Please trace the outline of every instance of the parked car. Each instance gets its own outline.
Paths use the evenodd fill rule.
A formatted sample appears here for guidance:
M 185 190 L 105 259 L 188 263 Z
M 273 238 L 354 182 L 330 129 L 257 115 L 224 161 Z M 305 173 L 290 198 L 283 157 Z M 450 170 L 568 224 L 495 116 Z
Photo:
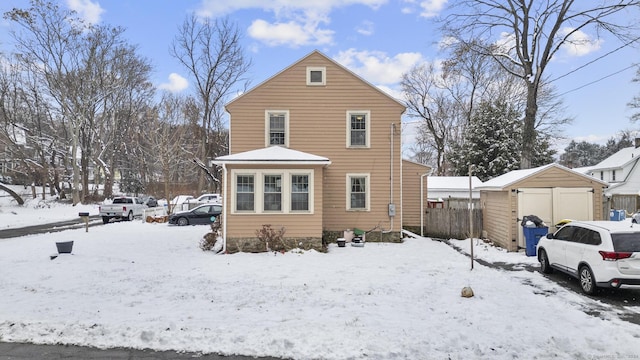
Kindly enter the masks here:
M 632 224 L 626 221 L 571 221 L 553 233 L 541 238 L 538 243 L 537 248 L 538 259 L 543 273 L 549 273 L 557 269 L 578 279 L 583 292 L 590 295 L 596 293 L 597 288 L 612 288 L 629 287 L 640 288 L 640 225 Z
M 119 219 L 127 221 L 131 221 L 136 217 L 142 216 L 143 210 L 146 206 L 142 204 L 141 200 L 137 197 L 125 196 L 114 198 L 112 201 L 106 200 L 99 207 L 99 216 L 101 216 L 104 224 L 108 223 L 113 219 Z
M 632 223 L 637 224 L 635 223 L 640 223 L 640 213 L 638 210 L 631 215 Z
M 148 207 L 157 207 L 158 205 L 158 201 L 152 196 L 143 196 L 142 198 L 141 196 L 142 203 Z
M 169 216 L 169 224 L 184 226 L 185 225 L 208 224 L 213 223 L 216 217 L 222 213 L 222 206 L 217 204 L 204 204 L 187 211 L 183 211 L 175 213 Z
M 199 197 L 195 199 L 195 202 L 200 203 L 210 203 L 221 204 L 222 202 L 222 198 L 220 194 L 203 194 L 199 196 Z

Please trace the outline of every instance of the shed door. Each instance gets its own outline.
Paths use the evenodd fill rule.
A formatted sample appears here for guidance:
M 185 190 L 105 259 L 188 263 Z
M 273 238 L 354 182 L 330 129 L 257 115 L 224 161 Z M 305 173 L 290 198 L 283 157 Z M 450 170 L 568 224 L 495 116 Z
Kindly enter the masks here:
M 521 224 L 520 224 L 522 217 L 529 215 L 535 215 L 542 219 L 547 225 L 553 222 L 553 188 L 522 188 L 517 190 L 518 199 L 517 197 L 518 211 L 517 215 L 518 221 L 517 228 L 518 233 L 517 238 L 518 247 L 523 248 L 526 246 Z
M 593 220 L 593 199 L 594 193 L 592 188 L 524 188 L 518 189 L 518 219 L 522 219 L 525 215 L 535 215 L 541 218 L 549 227 L 551 232 L 555 230 L 554 225 L 563 219 L 584 220 L 589 221 Z M 520 223 L 518 223 L 518 247 L 526 247 L 525 241 Z

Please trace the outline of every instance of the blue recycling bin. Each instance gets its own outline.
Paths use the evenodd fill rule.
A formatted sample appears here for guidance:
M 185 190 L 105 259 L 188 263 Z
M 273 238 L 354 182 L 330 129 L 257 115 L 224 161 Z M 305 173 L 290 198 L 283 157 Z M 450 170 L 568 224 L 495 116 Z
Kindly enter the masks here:
M 540 238 L 547 235 L 548 231 L 548 227 L 523 227 L 523 231 L 525 238 L 526 246 L 525 251 L 527 256 L 536 256 L 536 247 L 538 243 Z
M 621 221 L 625 220 L 626 216 L 626 214 L 625 210 L 610 210 L 610 221 Z

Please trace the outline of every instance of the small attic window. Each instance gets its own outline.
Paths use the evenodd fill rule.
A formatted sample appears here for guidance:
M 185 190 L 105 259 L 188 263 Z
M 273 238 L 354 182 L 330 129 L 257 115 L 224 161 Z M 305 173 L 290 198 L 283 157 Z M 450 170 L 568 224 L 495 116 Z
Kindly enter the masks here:
M 326 67 L 307 67 L 307 86 L 322 86 L 326 85 Z

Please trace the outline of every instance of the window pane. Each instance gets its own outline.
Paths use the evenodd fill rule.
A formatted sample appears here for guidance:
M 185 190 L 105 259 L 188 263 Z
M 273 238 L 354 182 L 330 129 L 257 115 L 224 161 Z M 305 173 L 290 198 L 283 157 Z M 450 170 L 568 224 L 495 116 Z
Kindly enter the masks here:
M 350 121 L 350 130 L 351 144 L 352 146 L 357 145 L 363 146 L 367 145 L 366 142 L 366 116 L 363 114 L 352 114 Z
M 351 209 L 366 209 L 366 177 L 351 177 L 351 195 L 350 193 L 351 200 Z
M 254 177 L 251 175 L 238 175 L 236 179 L 236 211 L 254 211 Z
M 281 190 L 281 175 L 264 175 L 264 211 L 279 211 L 282 209 L 281 198 L 282 197 Z
M 291 188 L 291 210 L 305 211 L 309 210 L 309 180 L 307 175 L 292 175 Z
M 270 145 L 285 145 L 285 114 L 270 114 L 270 119 L 269 123 L 270 129 L 269 128 L 270 140 Z
M 314 70 L 310 71 L 310 82 L 315 83 L 322 83 L 323 81 L 323 72 L 318 70 Z

